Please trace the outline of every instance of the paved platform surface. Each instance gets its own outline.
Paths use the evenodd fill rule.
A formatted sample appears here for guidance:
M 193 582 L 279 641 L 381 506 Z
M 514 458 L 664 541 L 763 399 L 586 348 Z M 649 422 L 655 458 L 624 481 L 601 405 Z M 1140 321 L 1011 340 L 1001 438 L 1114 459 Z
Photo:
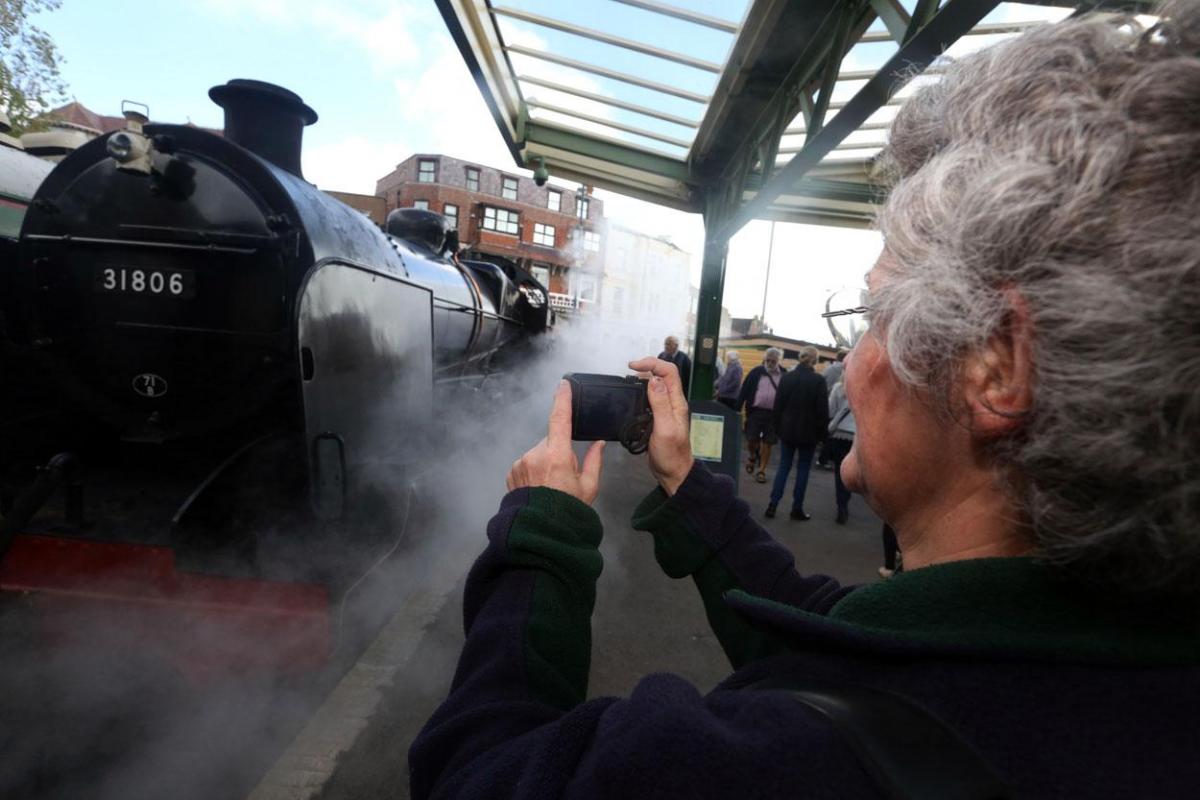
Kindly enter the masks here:
M 254 792 L 253 800 L 341 799 L 408 796 L 407 748 L 447 691 L 463 640 L 461 616 L 462 577 L 482 545 L 487 512 L 477 505 L 461 511 L 457 521 L 440 520 L 438 528 L 454 527 L 452 567 L 439 567 L 442 575 L 458 576 L 420 594 L 386 626 L 373 645 Z M 654 671 L 672 671 L 708 691 L 729 673 L 729 665 L 709 629 L 692 581 L 667 579 L 654 562 L 650 538 L 629 528 L 630 513 L 653 485 L 643 457 L 632 457 L 615 447 L 607 451 L 603 487 L 596 506 L 606 526 L 602 550 L 605 560 L 594 617 L 590 695 L 627 694 L 642 676 Z M 836 526 L 832 472 L 813 469 L 805 505 L 814 518 L 803 523 L 788 519 L 789 499 L 782 504 L 782 514 L 769 521 L 762 517 L 771 487 L 742 474 L 739 492 L 770 531 L 795 553 L 799 570 L 833 575 L 846 584 L 875 581 L 881 560 L 880 523 L 859 498 L 852 499 L 849 523 Z

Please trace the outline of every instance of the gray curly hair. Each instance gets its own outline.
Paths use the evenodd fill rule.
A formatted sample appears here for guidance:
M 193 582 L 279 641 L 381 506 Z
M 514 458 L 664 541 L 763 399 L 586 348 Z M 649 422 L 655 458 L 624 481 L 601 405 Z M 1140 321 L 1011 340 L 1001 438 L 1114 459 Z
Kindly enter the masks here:
M 893 369 L 908 384 L 929 389 L 949 411 L 963 357 L 1004 328 L 1011 310 L 1005 293 L 1015 288 L 1027 303 L 1034 329 L 1034 401 L 1018 432 L 994 447 L 999 474 L 1033 529 L 1039 556 L 1078 577 L 1143 596 L 1200 594 L 1200 341 L 1200 2 L 1164 8 L 1162 22 L 1145 32 L 1133 18 L 1086 18 L 1047 26 L 949 65 L 941 81 L 916 93 L 899 111 L 880 163 L 896 183 L 878 219 L 891 268 L 870 299 L 874 323 L 884 337 Z

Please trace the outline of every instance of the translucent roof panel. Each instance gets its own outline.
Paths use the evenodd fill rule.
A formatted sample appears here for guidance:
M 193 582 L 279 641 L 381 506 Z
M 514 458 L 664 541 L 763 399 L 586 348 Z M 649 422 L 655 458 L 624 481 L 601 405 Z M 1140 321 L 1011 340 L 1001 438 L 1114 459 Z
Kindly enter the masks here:
M 641 3 L 604 2 L 604 14 L 597 14 L 595 4 L 563 3 L 552 0 L 504 0 L 490 6 L 531 118 L 539 119 L 682 159 L 686 155 L 736 34 L 739 20 L 727 14 L 744 10 L 738 3 L 677 3 L 671 7 L 685 18 L 662 13 Z M 624 75 L 642 79 L 641 86 L 611 76 Z
M 560 0 L 435 0 L 518 163 L 524 166 L 540 161 L 556 177 L 586 182 L 690 211 L 711 211 L 705 200 L 714 186 L 722 196 L 744 199 L 727 224 L 735 229 L 754 213 L 782 219 L 793 209 L 806 221 L 819 220 L 824 208 L 833 224 L 868 221 L 869 213 L 854 217 L 873 201 L 869 164 L 886 142 L 889 125 L 902 101 L 923 84 L 938 80 L 943 57 L 957 57 L 1072 14 L 1073 0 L 1038 0 L 1037 4 L 950 0 L 935 8 L 915 0 L 887 0 L 851 5 L 838 0 L 597 0 L 564 3 Z M 1080 6 L 1116 7 L 1144 0 L 1077 0 Z M 905 85 L 894 76 L 911 64 L 928 70 Z M 919 4 L 927 15 L 913 23 Z

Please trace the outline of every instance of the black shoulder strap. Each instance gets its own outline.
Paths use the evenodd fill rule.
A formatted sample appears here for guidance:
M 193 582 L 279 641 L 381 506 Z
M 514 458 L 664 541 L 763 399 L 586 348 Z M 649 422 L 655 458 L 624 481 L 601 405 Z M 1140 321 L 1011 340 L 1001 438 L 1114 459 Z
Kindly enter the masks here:
M 834 684 L 799 690 L 787 689 L 794 698 L 828 719 L 837 733 L 850 748 L 887 797 L 902 800 L 933 798 L 940 800 L 1005 800 L 1014 797 L 983 758 L 953 729 L 939 717 L 911 699 L 895 693 L 870 687 Z M 776 681 L 765 681 L 748 688 L 788 688 L 766 685 Z

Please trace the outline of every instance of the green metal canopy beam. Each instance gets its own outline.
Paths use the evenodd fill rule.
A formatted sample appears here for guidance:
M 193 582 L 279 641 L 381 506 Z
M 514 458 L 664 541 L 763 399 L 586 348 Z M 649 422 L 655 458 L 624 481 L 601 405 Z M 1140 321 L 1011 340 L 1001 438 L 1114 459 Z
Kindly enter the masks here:
M 1026 21 L 1006 23 L 989 23 L 979 24 L 970 30 L 960 33 L 955 39 L 965 36 L 982 36 L 1020 33 L 1032 28 L 1050 24 L 1041 20 Z M 885 42 L 894 41 L 890 32 L 873 32 L 865 33 L 859 40 L 864 43 Z M 942 10 L 946 10 L 950 5 L 954 5 L 959 0 L 952 0 Z M 945 44 L 951 44 L 955 40 L 951 40 Z
M 908 13 L 897 0 L 870 0 L 870 5 L 884 24 L 890 36 L 898 43 L 903 43 L 906 38 L 906 34 L 911 23 L 911 18 Z
M 998 5 L 998 0 L 952 0 L 895 53 L 848 103 L 832 121 L 806 143 L 805 147 L 774 176 L 753 199 L 743 205 L 722 229 L 722 235 L 729 237 L 772 204 L 775 199 L 795 185 L 798 180 L 879 109 L 908 78 L 913 67 L 924 68 L 942 53 L 946 47 L 975 26 Z
M 624 165 L 642 171 L 684 182 L 689 180 L 689 172 L 684 161 L 612 141 L 550 125 L 536 120 L 526 122 L 526 137 L 532 141 L 598 159 Z

